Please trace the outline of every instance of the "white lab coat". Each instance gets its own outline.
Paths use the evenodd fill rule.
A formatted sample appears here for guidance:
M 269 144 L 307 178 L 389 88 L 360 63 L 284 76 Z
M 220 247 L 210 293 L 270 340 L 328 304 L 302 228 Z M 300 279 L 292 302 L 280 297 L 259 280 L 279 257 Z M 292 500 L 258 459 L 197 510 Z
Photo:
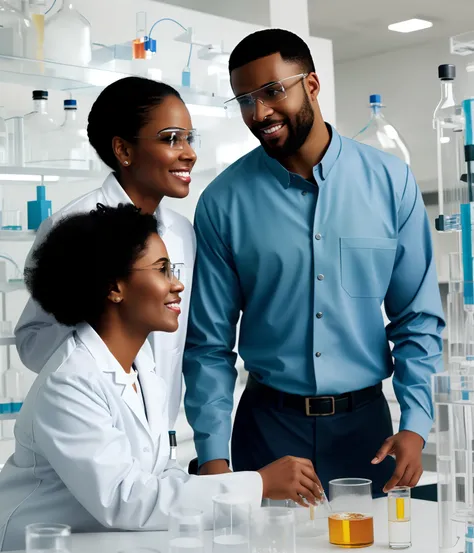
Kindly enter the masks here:
M 182 379 L 182 359 L 186 334 L 195 250 L 195 237 L 192 225 L 186 218 L 169 209 L 159 206 L 155 214 L 159 224 L 159 232 L 163 239 L 172 263 L 184 263 L 185 269 L 181 273 L 180 278 L 186 289 L 181 295 L 182 299 L 178 331 L 174 333 L 154 332 L 149 338 L 155 361 L 157 373 L 164 379 L 169 390 L 169 417 L 171 428 L 175 424 L 181 401 Z M 52 354 L 64 340 L 70 338 L 73 329 L 59 324 L 52 315 L 47 314 L 34 300 L 30 298 L 15 328 L 16 344 L 19 355 L 24 365 L 34 372 L 38 373 Z M 89 211 L 95 208 L 98 202 L 108 206 L 116 206 L 120 203 L 133 203 L 111 172 L 101 187 L 75 200 L 43 222 L 37 234 L 35 242 L 26 262 L 27 267 L 32 265 L 32 252 L 40 244 L 56 222 L 65 216 Z
M 61 523 L 71 525 L 73 532 L 98 532 L 110 529 L 135 530 L 158 530 L 167 528 L 167 514 L 175 507 L 190 507 L 203 510 L 208 524 L 212 519 L 212 497 L 217 493 L 232 492 L 246 496 L 254 509 L 259 507 L 262 495 L 261 475 L 253 471 L 213 476 L 190 476 L 179 467 L 164 471 L 169 455 L 166 385 L 162 377 L 155 374 L 153 361 L 141 350 L 135 362 L 146 410 L 122 368 L 101 339 L 88 324 L 80 324 L 71 339 L 64 341 L 39 374 L 25 401 L 15 426 L 15 451 L 0 474 L 0 547 L 1 551 L 24 549 L 24 525 L 31 523 Z

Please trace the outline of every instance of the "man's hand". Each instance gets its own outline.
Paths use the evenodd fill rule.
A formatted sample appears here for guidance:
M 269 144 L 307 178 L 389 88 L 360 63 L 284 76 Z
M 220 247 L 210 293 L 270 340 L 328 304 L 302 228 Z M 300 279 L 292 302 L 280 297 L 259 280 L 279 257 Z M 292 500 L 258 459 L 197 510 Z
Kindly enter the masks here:
M 388 454 L 395 457 L 396 461 L 396 465 L 394 473 L 390 480 L 384 485 L 383 492 L 386 493 L 397 486 L 405 486 L 414 487 L 418 482 L 423 472 L 421 459 L 424 442 L 423 438 L 414 432 L 405 430 L 387 439 L 377 453 L 375 457 L 372 461 L 372 464 L 378 464 L 384 460 Z
M 223 459 L 219 459 L 217 460 L 213 460 L 205 463 L 199 468 L 198 475 L 208 475 L 228 473 L 233 472 L 229 468 L 227 461 Z
M 279 500 L 291 499 L 301 506 L 306 507 L 305 499 L 309 504 L 316 505 L 322 498 L 322 492 L 323 488 L 319 479 L 314 470 L 311 460 L 286 456 L 266 466 L 258 471 L 262 477 L 263 487 L 263 498 Z

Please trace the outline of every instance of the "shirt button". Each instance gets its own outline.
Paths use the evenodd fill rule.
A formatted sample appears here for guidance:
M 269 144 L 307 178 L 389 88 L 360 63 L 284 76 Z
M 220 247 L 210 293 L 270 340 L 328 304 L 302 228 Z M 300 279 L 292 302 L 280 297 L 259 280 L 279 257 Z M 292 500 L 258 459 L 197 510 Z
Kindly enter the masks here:
M 320 319 L 323 317 L 323 313 L 322 312 L 318 312 L 316 315 L 317 318 Z
M 315 235 L 315 239 L 317 240 L 321 240 L 322 237 L 320 233 L 318 233 Z
M 304 190 L 303 192 L 302 190 L 302 194 L 303 196 L 307 195 L 308 192 Z
M 321 281 L 325 279 L 323 278 L 325 278 L 323 274 L 318 274 L 317 277 L 318 280 Z
M 321 352 L 316 352 L 315 355 L 317 358 L 321 357 Z

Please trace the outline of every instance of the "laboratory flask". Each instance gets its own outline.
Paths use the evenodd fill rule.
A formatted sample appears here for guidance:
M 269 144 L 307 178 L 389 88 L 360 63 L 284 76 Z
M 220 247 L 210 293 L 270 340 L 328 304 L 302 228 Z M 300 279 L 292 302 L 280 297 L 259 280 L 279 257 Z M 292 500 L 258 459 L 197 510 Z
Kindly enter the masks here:
M 383 107 L 381 95 L 377 94 L 372 94 L 370 98 L 371 117 L 368 123 L 353 139 L 357 141 L 394 155 L 405 161 L 409 165 L 410 163 L 410 154 L 407 145 L 397 130 L 384 116 L 382 112 Z

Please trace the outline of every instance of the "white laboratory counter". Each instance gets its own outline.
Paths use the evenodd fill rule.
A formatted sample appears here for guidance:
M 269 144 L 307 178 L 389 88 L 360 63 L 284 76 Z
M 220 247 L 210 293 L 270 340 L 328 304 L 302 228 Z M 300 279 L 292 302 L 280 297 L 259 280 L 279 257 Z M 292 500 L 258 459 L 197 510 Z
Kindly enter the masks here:
M 71 553 L 140 553 L 138 548 L 151 548 L 163 553 L 168 553 L 167 532 L 103 532 L 105 533 L 75 534 L 72 537 Z M 438 549 L 437 503 L 412 499 L 412 548 L 406 551 L 410 553 L 435 553 Z M 371 553 L 386 553 L 390 550 L 388 546 L 387 499 L 379 499 L 374 502 L 374 514 L 375 544 L 366 550 Z M 314 538 L 297 539 L 297 553 L 334 553 L 340 549 L 329 544 L 327 534 Z M 211 552 L 212 532 L 206 532 L 206 553 Z

